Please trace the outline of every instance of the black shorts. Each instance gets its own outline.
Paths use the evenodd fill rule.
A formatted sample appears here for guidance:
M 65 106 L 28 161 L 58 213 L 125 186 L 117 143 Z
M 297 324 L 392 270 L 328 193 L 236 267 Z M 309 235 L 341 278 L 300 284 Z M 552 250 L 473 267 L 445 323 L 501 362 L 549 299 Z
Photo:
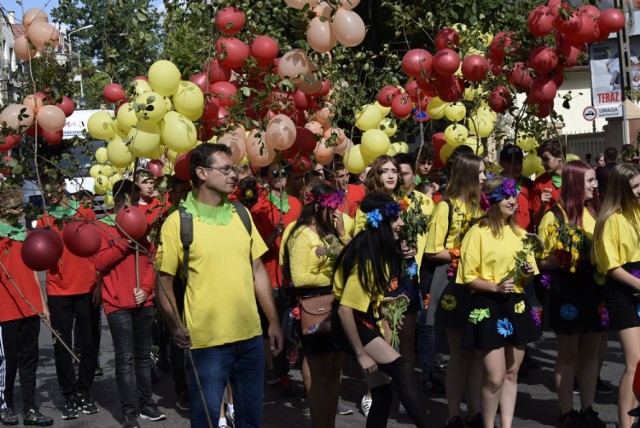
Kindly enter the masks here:
M 364 314 L 360 312 L 354 311 L 356 328 L 363 347 L 378 337 L 383 338 L 382 334 L 379 327 L 371 314 Z M 338 313 L 339 301 L 335 301 L 333 305 L 332 318 L 332 334 L 333 342 L 338 349 L 345 352 L 350 355 L 355 357 L 355 353 L 343 329 Z

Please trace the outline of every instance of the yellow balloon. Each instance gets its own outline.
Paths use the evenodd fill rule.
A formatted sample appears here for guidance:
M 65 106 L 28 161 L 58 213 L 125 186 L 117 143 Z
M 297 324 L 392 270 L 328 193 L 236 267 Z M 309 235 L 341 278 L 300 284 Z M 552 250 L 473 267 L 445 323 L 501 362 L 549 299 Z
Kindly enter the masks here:
M 109 178 L 114 175 L 117 171 L 116 168 L 111 165 L 103 165 L 102 167 L 101 174 L 106 177 L 110 177 Z
M 441 161 L 445 164 L 447 160 L 455 149 L 457 147 L 450 144 L 444 144 L 446 145 L 442 146 L 439 153 Z
M 166 146 L 177 153 L 183 153 L 188 151 L 195 146 L 197 139 L 197 134 L 195 126 L 191 120 L 183 115 L 175 112 L 170 112 L 165 116 L 164 123 L 164 127 L 162 133 L 162 138 Z
M 159 60 L 152 65 L 149 69 L 148 76 L 149 84 L 154 91 L 164 96 L 172 96 L 176 91 L 181 81 L 181 74 L 176 65 L 169 61 L 165 60 Z
M 90 168 L 89 172 L 89 176 L 95 179 L 98 175 L 100 175 L 102 169 L 102 165 L 94 165 Z
M 101 140 L 107 140 L 114 136 L 116 131 L 114 121 L 108 112 L 104 111 L 100 111 L 92 114 L 87 121 L 87 128 L 92 137 Z
M 94 183 L 94 192 L 96 195 L 100 195 L 105 194 L 109 187 L 109 179 L 103 175 L 99 175 L 95 178 Z
M 166 106 L 166 111 L 172 111 L 174 110 L 172 100 L 171 102 L 171 98 L 167 97 L 164 97 L 165 102 Z
M 516 141 L 516 145 L 520 147 L 524 152 L 528 152 L 534 149 L 537 145 L 537 141 L 533 135 L 528 133 L 526 134 L 519 133 Z
M 581 160 L 579 156 L 575 154 L 571 153 L 567 153 L 565 157 L 565 162 L 568 162 L 577 160 Z
M 389 118 L 385 118 L 380 124 L 378 128 L 384 132 L 387 136 L 391 137 L 395 135 L 397 131 L 397 121 L 393 120 Z
M 444 132 L 446 143 L 454 147 L 458 146 L 462 144 L 468 139 L 469 133 L 467 129 L 464 125 L 458 124 L 452 124 L 447 127 Z
M 371 129 L 377 128 L 383 118 L 382 112 L 372 104 L 368 104 L 360 111 L 356 112 L 355 125 L 362 131 L 373 130 Z
M 525 157 L 523 161 L 522 174 L 525 176 L 530 176 L 534 175 L 539 168 L 542 167 L 541 158 L 536 155 L 532 153 L 528 153 Z
M 166 153 L 167 158 L 172 162 L 176 162 L 175 161 L 178 155 L 178 153 L 174 151 L 169 148 L 167 148 Z
M 118 136 L 113 136 L 109 141 L 107 148 L 107 153 L 109 160 L 111 164 L 118 168 L 127 168 L 132 162 L 133 156 L 124 142 L 123 139 Z
M 172 97 L 173 106 L 175 110 L 193 121 L 197 120 L 201 117 L 203 112 L 204 96 L 200 88 L 194 83 L 187 81 L 183 81 L 178 84 L 178 89 Z
M 104 204 L 108 207 L 112 207 L 115 205 L 113 196 L 110 194 L 106 194 L 104 197 Z
M 130 142 L 129 147 L 130 152 L 137 157 L 141 157 L 143 153 L 148 153 L 156 150 L 160 143 L 160 132 L 159 125 L 152 122 L 143 121 L 139 122 L 136 126 L 132 127 L 128 134 L 128 138 Z
M 97 163 L 102 164 L 103 164 L 108 161 L 107 155 L 107 151 L 106 147 L 101 147 L 96 150 L 95 156 Z
M 151 92 L 153 91 L 151 87 L 147 81 L 140 79 L 135 79 L 131 84 L 134 88 L 135 93 L 136 95 L 140 95 L 147 92 Z
M 495 124 L 487 115 L 472 115 L 467 121 L 467 125 L 471 133 L 479 137 L 484 138 L 489 136 L 493 131 Z
M 392 145 L 390 145 L 388 151 L 384 154 L 391 157 L 397 156 L 396 155 L 397 153 L 394 146 Z
M 349 149 L 345 155 L 343 162 L 348 171 L 353 174 L 358 174 L 362 173 L 365 169 L 368 163 L 364 161 L 361 151 L 361 145 L 355 145 Z
M 386 117 L 391 111 L 391 107 L 385 107 L 381 105 L 378 101 L 375 101 L 373 105 L 382 113 L 383 117 Z
M 390 142 L 389 137 L 382 131 L 378 129 L 371 129 L 363 132 L 362 138 L 361 151 L 364 157 L 369 157 L 371 160 L 385 154 L 389 150 Z
M 472 148 L 474 153 L 479 156 L 483 154 L 484 152 L 484 146 L 474 137 L 468 137 L 464 144 Z
M 466 108 L 463 103 L 457 102 L 446 105 L 444 109 L 444 114 L 450 121 L 455 122 L 459 122 L 463 120 L 466 115 Z
M 489 106 L 484 104 L 480 106 L 476 112 L 477 117 L 478 116 L 487 116 L 489 119 L 491 121 L 495 124 L 497 120 L 497 113 L 492 110 Z
M 403 153 L 408 154 L 409 152 L 409 147 L 407 143 L 405 142 L 393 142 L 392 145 L 397 153 Z
M 162 157 L 164 155 L 165 149 L 164 145 L 160 144 L 156 147 L 156 148 L 148 152 L 141 153 L 137 156 L 150 159 L 158 159 Z
M 116 124 L 119 129 L 126 133 L 130 131 L 131 127 L 137 124 L 138 120 L 136 113 L 130 103 L 124 103 L 119 107 L 116 117 Z
M 119 172 L 115 172 L 110 178 L 109 176 L 109 180 L 112 186 L 116 184 L 115 183 L 124 179 L 124 175 Z
M 449 104 L 443 101 L 438 97 L 434 97 L 428 102 L 426 110 L 428 115 L 433 119 L 438 120 L 443 118 L 445 113 L 445 107 Z
M 172 175 L 174 172 L 174 168 L 172 163 L 171 162 L 167 162 L 163 164 L 162 174 L 165 175 Z
M 137 119 L 155 123 L 159 122 L 163 118 L 167 111 L 167 105 L 164 97 L 156 92 L 150 92 L 137 96 L 135 102 L 138 105 L 139 109 L 136 113 Z

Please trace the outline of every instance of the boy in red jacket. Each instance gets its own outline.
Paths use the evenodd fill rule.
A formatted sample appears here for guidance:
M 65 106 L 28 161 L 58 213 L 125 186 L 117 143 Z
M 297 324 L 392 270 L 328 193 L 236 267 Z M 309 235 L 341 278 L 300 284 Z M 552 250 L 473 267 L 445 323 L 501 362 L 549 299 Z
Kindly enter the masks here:
M 123 416 L 123 428 L 134 428 L 140 426 L 137 420 L 136 399 L 140 408 L 139 414 L 141 418 L 156 421 L 166 418 L 165 414 L 160 411 L 152 399 L 151 364 L 151 345 L 153 310 L 153 294 L 156 276 L 149 255 L 148 243 L 132 242 L 121 235 L 115 223 L 115 216 L 124 207 L 133 190 L 133 183 L 128 180 L 122 180 L 115 183 L 113 190 L 115 207 L 114 214 L 101 219 L 102 237 L 101 248 L 94 258 L 96 267 L 102 276 L 101 292 L 103 305 L 112 336 L 116 363 L 116 378 Z M 136 246 L 141 249 L 136 257 Z

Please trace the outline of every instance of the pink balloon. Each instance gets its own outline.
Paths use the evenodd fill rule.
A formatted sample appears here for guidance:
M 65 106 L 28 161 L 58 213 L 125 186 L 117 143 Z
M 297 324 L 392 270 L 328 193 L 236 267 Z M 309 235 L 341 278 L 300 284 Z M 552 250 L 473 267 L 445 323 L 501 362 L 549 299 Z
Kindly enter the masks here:
M 227 132 L 218 138 L 217 142 L 225 145 L 231 148 L 232 154 L 231 159 L 234 164 L 239 164 L 245 156 L 246 152 L 246 142 L 245 131 L 243 127 L 239 126 L 233 130 Z
M 35 22 L 31 25 L 27 31 L 27 36 L 36 49 L 41 50 L 45 48 L 47 44 L 51 45 L 50 41 L 56 30 L 55 27 L 47 22 L 43 22 Z
M 225 7 L 218 12 L 215 20 L 215 24 L 219 31 L 227 35 L 232 35 L 241 31 L 246 21 L 244 13 L 239 9 L 235 7 Z
M 22 132 L 28 128 L 33 124 L 35 117 L 35 113 L 30 108 L 23 104 L 9 104 L 0 114 L 0 124 L 1 126 L 4 122 L 8 128 L 21 132 Z
M 61 101 L 60 102 L 55 104 L 57 106 L 64 112 L 66 117 L 70 117 L 73 113 L 75 109 L 75 107 L 73 101 L 69 98 L 65 96 L 63 96 Z
M 28 61 L 33 58 L 34 58 L 37 53 L 37 49 L 31 45 L 30 45 L 26 35 L 21 35 L 16 37 L 14 43 L 14 51 L 17 57 L 22 61 Z
M 365 24 L 357 13 L 343 8 L 339 8 L 334 15 L 333 20 L 333 27 L 337 41 L 349 47 L 354 47 L 360 44 L 364 40 L 365 34 Z
M 278 44 L 275 40 L 270 37 L 264 35 L 260 35 L 254 39 L 250 49 L 251 55 L 261 64 L 267 64 L 272 62 L 277 56 L 279 49 Z
M 429 76 L 433 65 L 433 57 L 427 50 L 421 49 L 411 49 L 402 57 L 402 70 L 408 75 L 416 78 Z
M 225 107 L 234 106 L 237 102 L 236 94 L 237 88 L 231 83 L 222 81 L 214 83 L 210 87 L 210 91 L 213 97 L 215 97 L 219 102 L 220 106 Z
M 467 55 L 462 62 L 462 66 L 461 68 L 463 76 L 468 80 L 472 82 L 477 82 L 483 80 L 489 70 L 489 64 L 485 57 L 478 55 Z
M 220 62 L 216 59 L 212 59 L 209 63 L 204 66 L 204 72 L 207 73 L 210 83 L 214 83 L 220 81 L 229 81 L 231 77 L 231 69 Z
M 308 24 L 306 32 L 306 38 L 311 48 L 317 52 L 322 53 L 328 52 L 337 44 L 336 36 L 333 28 L 333 24 L 329 20 L 315 16 Z
M 250 49 L 246 44 L 237 38 L 228 37 L 218 39 L 216 43 L 216 50 L 219 55 L 225 55 L 222 63 L 226 66 L 233 69 L 241 68 L 250 55 Z
M 274 149 L 281 150 L 285 150 L 289 148 L 294 144 L 296 137 L 296 127 L 292 120 L 287 115 L 279 114 L 270 120 L 267 126 L 265 134 L 265 140 L 266 144 Z
M 601 13 L 598 19 L 598 24 L 602 30 L 604 30 L 607 34 L 610 33 L 619 31 L 625 24 L 625 17 L 623 12 L 616 8 L 608 8 Z
M 56 132 L 62 130 L 64 126 L 66 121 L 66 117 L 63 111 L 58 107 L 54 105 L 44 105 L 39 111 L 36 117 L 38 125 L 42 127 L 42 129 L 51 132 Z
M 446 75 L 453 75 L 458 69 L 461 63 L 459 55 L 455 51 L 451 49 L 446 48 L 438 51 L 435 55 L 433 59 L 433 65 L 436 71 L 441 74 Z
M 110 103 L 118 103 L 126 99 L 126 94 L 121 84 L 117 83 L 109 83 L 104 87 L 102 92 L 104 99 Z
M 259 167 L 269 166 L 275 158 L 275 150 L 265 143 L 260 130 L 254 129 L 249 132 L 249 135 L 246 141 L 247 156 L 252 166 Z
M 52 145 L 56 145 L 61 143 L 63 139 L 63 133 L 62 129 L 55 132 L 50 132 L 44 129 L 43 128 L 41 135 L 47 144 Z

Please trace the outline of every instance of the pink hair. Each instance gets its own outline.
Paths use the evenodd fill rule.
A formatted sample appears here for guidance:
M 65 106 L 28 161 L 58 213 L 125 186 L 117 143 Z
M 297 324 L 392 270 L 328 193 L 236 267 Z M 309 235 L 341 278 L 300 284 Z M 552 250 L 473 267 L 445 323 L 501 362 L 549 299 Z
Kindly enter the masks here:
M 579 160 L 574 160 L 565 164 L 562 173 L 562 184 L 560 202 L 566 213 L 570 223 L 583 227 L 583 210 L 585 206 L 595 219 L 596 218 L 600 207 L 599 197 L 595 189 L 593 198 L 587 201 L 584 200 L 585 194 L 585 176 L 588 171 L 593 169 L 590 165 L 583 161 Z

